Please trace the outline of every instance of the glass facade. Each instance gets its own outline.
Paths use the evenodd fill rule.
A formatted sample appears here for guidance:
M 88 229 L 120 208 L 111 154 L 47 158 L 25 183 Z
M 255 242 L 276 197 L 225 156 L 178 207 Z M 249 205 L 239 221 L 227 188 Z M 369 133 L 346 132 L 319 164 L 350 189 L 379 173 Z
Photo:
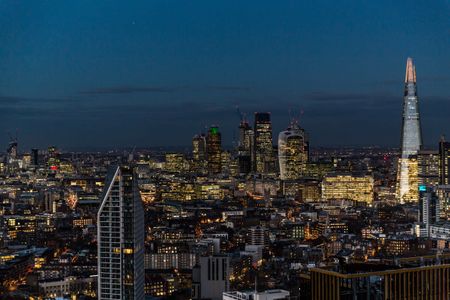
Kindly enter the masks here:
M 295 123 L 293 123 L 287 130 L 280 133 L 278 139 L 278 156 L 280 171 L 280 180 L 292 180 L 299 179 L 304 174 L 308 158 L 309 146 L 307 137 L 304 130 Z
M 422 140 L 418 102 L 416 80 L 416 74 L 415 67 L 411 58 L 408 58 L 407 63 L 405 81 L 405 89 L 403 107 L 403 117 L 401 143 L 401 156 L 399 159 L 397 185 L 397 196 L 400 203 L 410 202 L 412 201 L 417 202 L 419 197 L 418 186 L 418 170 L 417 155 L 422 146 Z
M 221 146 L 221 134 L 217 126 L 211 126 L 208 132 L 206 139 L 207 156 L 208 164 L 208 170 L 210 174 L 217 174 L 222 171 L 221 158 L 222 149 Z
M 253 167 L 255 172 L 260 174 L 269 172 L 273 170 L 274 166 L 274 161 L 272 137 L 272 128 L 271 117 L 270 113 L 255 113 L 254 140 L 254 156 Z

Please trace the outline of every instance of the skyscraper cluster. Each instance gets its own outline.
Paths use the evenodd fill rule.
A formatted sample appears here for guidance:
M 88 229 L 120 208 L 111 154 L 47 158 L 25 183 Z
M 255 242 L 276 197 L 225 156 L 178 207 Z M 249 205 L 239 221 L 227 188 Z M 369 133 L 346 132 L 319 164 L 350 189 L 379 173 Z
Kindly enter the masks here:
M 419 106 L 417 91 L 417 84 L 416 69 L 412 59 L 408 57 L 406 66 L 405 85 L 404 89 L 403 110 L 401 138 L 401 153 L 398 160 L 397 177 L 397 198 L 399 203 L 416 202 L 421 198 L 420 192 L 428 191 L 432 188 L 438 185 L 449 185 L 449 169 L 450 143 L 446 142 L 444 137 L 441 137 L 438 151 L 428 150 L 423 150 L 422 133 L 420 121 Z M 431 198 L 427 195 L 427 199 Z
M 365 299 L 450 299 L 450 143 L 442 136 L 437 149 L 423 149 L 418 103 L 416 71 L 412 59 L 407 59 L 400 155 L 397 150 L 375 147 L 353 148 L 310 148 L 309 136 L 296 119 L 290 120 L 285 130 L 274 134 L 271 112 L 255 112 L 250 121 L 242 115 L 238 126 L 238 139 L 231 149 L 224 146 L 221 128 L 215 125 L 192 137 L 192 148 L 137 149 L 102 152 L 65 152 L 54 146 L 21 154 L 16 139 L 12 139 L 0 163 L 0 295 L 14 296 L 20 293 L 34 298 L 59 299 L 142 299 L 146 297 L 205 300 L 244 299 L 336 299 L 358 298 Z
M 292 120 L 289 127 L 278 135 L 278 149 L 273 144 L 271 114 L 267 112 L 256 112 L 254 115 L 254 124 L 253 128 L 245 118 L 242 118 L 238 128 L 239 132 L 238 144 L 236 148 L 237 164 L 237 168 L 236 173 L 243 174 L 255 174 L 275 176 L 279 172 L 282 180 L 295 180 L 302 177 L 306 169 L 309 158 L 309 139 L 304 129 L 300 127 L 297 120 Z M 221 135 L 217 126 L 211 126 L 206 135 L 202 134 L 195 135 L 192 140 L 192 152 L 194 163 L 197 165 L 207 167 L 208 174 L 217 174 L 221 172 L 221 168 L 220 153 L 224 153 L 221 144 Z M 224 158 L 222 154 L 222 162 Z

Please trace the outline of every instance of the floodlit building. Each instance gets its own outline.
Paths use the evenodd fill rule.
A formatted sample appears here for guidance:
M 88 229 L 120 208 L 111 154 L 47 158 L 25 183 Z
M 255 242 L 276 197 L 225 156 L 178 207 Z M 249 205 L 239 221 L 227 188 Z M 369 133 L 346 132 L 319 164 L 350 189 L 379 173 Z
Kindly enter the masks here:
M 322 182 L 322 199 L 326 200 L 330 200 L 334 199 L 339 200 L 349 200 L 370 203 L 373 201 L 374 195 L 374 181 L 372 175 L 360 175 L 344 173 L 332 173 L 325 176 Z
M 418 186 L 418 167 L 417 156 L 418 152 L 422 147 L 422 140 L 418 102 L 416 79 L 416 71 L 412 59 L 408 58 L 407 63 L 405 81 L 405 88 L 403 106 L 403 116 L 401 142 L 401 155 L 399 159 L 397 175 L 397 198 L 400 203 L 411 202 L 417 202 L 419 197 Z

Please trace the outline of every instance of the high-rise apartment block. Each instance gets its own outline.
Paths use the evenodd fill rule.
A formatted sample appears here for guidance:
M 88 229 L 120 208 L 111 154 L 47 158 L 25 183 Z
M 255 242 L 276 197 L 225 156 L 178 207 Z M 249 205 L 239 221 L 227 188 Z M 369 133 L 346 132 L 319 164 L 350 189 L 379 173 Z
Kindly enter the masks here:
M 131 167 L 125 166 L 118 166 L 110 169 L 103 192 L 101 205 L 98 212 L 98 293 L 98 299 L 103 300 L 121 299 L 134 300 L 144 300 L 144 212 L 135 175 Z

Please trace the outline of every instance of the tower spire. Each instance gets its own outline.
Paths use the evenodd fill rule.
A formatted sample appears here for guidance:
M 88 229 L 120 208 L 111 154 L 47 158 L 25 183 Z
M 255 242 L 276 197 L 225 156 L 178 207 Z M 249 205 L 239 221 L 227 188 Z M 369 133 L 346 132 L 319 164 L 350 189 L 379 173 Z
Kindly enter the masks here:
M 416 72 L 412 57 L 408 57 L 407 62 L 405 79 L 405 83 L 416 83 Z

